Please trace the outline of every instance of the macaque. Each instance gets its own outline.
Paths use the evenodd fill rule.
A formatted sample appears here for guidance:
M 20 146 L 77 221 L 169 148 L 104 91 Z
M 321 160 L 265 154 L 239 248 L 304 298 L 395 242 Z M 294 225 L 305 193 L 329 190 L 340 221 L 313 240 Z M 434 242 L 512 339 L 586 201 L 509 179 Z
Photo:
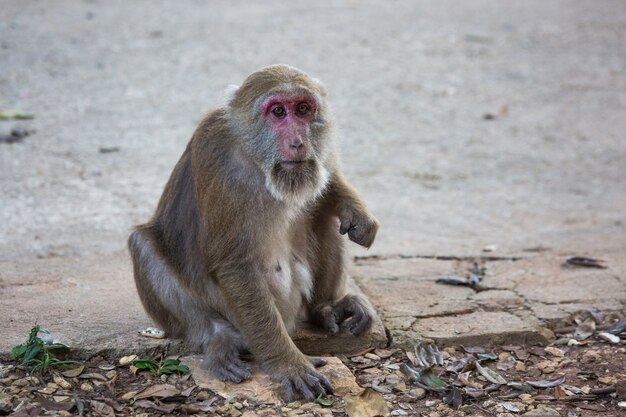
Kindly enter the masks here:
M 305 356 L 295 345 L 289 335 L 301 320 L 307 320 L 334 335 L 342 325 L 355 336 L 369 330 L 373 319 L 373 308 L 363 296 L 347 293 L 344 269 L 343 235 L 368 249 L 375 239 L 379 224 L 352 186 L 348 184 L 341 173 L 325 88 L 316 80 L 296 68 L 285 65 L 272 65 L 252 73 L 232 93 L 225 105 L 208 113 L 200 123 L 169 179 L 154 215 L 148 223 L 136 227 L 128 242 L 134 266 L 134 276 L 140 298 L 147 312 L 169 337 L 185 339 L 190 345 L 202 350 L 204 367 L 220 380 L 240 382 L 250 377 L 250 370 L 239 354 L 249 351 L 272 379 L 281 385 L 288 400 L 300 397 L 311 400 L 324 393 L 332 393 L 331 383 L 314 368 L 325 363 L 322 359 Z

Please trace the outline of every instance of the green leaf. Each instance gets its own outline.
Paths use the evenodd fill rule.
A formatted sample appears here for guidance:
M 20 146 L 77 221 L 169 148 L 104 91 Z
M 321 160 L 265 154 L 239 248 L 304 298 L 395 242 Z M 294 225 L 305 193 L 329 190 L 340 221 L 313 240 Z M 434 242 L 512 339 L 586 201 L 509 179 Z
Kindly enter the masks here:
M 322 405 L 324 407 L 330 407 L 332 406 L 334 402 L 323 398 L 321 394 L 316 398 L 315 403 Z
M 36 358 L 41 351 L 42 347 L 41 345 L 30 345 L 29 347 L 28 345 L 26 351 L 22 360 L 23 363 L 27 363 Z
M 444 388 L 448 386 L 445 382 L 440 379 L 432 370 L 428 369 L 423 372 L 421 378 L 422 378 L 422 382 L 426 384 L 428 386 L 434 388 Z
M 13 110 L 0 110 L 0 120 L 23 120 L 32 119 L 34 118 L 34 114 L 22 112 L 23 111 Z
M 24 345 L 18 345 L 12 348 L 12 354 L 14 359 L 17 360 L 21 360 L 24 356 L 26 352 L 28 346 Z

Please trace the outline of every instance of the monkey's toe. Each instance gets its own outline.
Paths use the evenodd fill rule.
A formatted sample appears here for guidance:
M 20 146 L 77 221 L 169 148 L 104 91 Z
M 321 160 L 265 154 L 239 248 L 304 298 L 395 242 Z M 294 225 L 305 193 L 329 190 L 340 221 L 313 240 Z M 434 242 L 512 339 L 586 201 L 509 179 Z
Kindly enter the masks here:
M 216 378 L 222 381 L 227 381 L 239 383 L 251 377 L 249 369 L 243 361 L 238 358 L 228 360 L 227 358 L 217 359 L 210 357 L 204 359 L 206 365 L 206 369 Z

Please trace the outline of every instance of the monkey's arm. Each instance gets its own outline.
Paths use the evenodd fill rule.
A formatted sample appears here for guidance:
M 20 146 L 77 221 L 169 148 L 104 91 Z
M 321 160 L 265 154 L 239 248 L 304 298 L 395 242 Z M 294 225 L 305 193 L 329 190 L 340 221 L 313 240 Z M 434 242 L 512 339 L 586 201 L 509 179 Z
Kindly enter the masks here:
M 379 226 L 379 222 L 371 213 L 357 192 L 345 179 L 341 173 L 335 173 L 331 178 L 326 194 L 327 204 L 333 205 L 340 220 L 340 232 L 342 235 L 347 233 L 350 239 L 359 245 L 369 248 L 373 243 Z
M 312 402 L 319 395 L 332 392 L 332 387 L 326 378 L 315 370 L 312 364 L 297 348 L 289 336 L 278 311 L 263 272 L 260 267 L 251 261 L 238 263 L 234 271 L 223 271 L 218 277 L 218 281 L 234 319 L 236 326 L 243 336 L 251 351 L 262 366 L 273 379 L 281 384 L 289 401 L 300 395 Z

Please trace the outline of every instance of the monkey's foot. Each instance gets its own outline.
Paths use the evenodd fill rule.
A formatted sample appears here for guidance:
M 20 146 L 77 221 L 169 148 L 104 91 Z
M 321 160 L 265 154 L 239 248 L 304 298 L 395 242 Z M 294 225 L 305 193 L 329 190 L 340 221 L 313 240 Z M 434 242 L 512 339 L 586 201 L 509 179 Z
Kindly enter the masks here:
M 355 336 L 362 334 L 371 327 L 373 320 L 372 310 L 367 301 L 360 296 L 348 294 L 334 304 L 323 305 L 315 309 L 314 318 L 318 325 L 325 329 L 332 335 L 337 333 L 341 324 L 345 321 L 347 329 Z
M 215 377 L 223 381 L 229 381 L 237 383 L 241 382 L 247 379 L 251 376 L 248 366 L 239 358 L 238 353 L 232 354 L 220 355 L 219 352 L 211 352 L 205 354 L 202 363 L 202 367 L 211 373 Z
M 285 375 L 277 377 L 272 377 L 272 379 L 281 385 L 286 399 L 289 403 L 299 398 L 303 398 L 309 401 L 314 401 L 318 396 L 326 394 L 332 394 L 333 390 L 331 384 L 325 376 L 313 369 L 306 367 L 306 368 L 294 373 L 290 375 Z

